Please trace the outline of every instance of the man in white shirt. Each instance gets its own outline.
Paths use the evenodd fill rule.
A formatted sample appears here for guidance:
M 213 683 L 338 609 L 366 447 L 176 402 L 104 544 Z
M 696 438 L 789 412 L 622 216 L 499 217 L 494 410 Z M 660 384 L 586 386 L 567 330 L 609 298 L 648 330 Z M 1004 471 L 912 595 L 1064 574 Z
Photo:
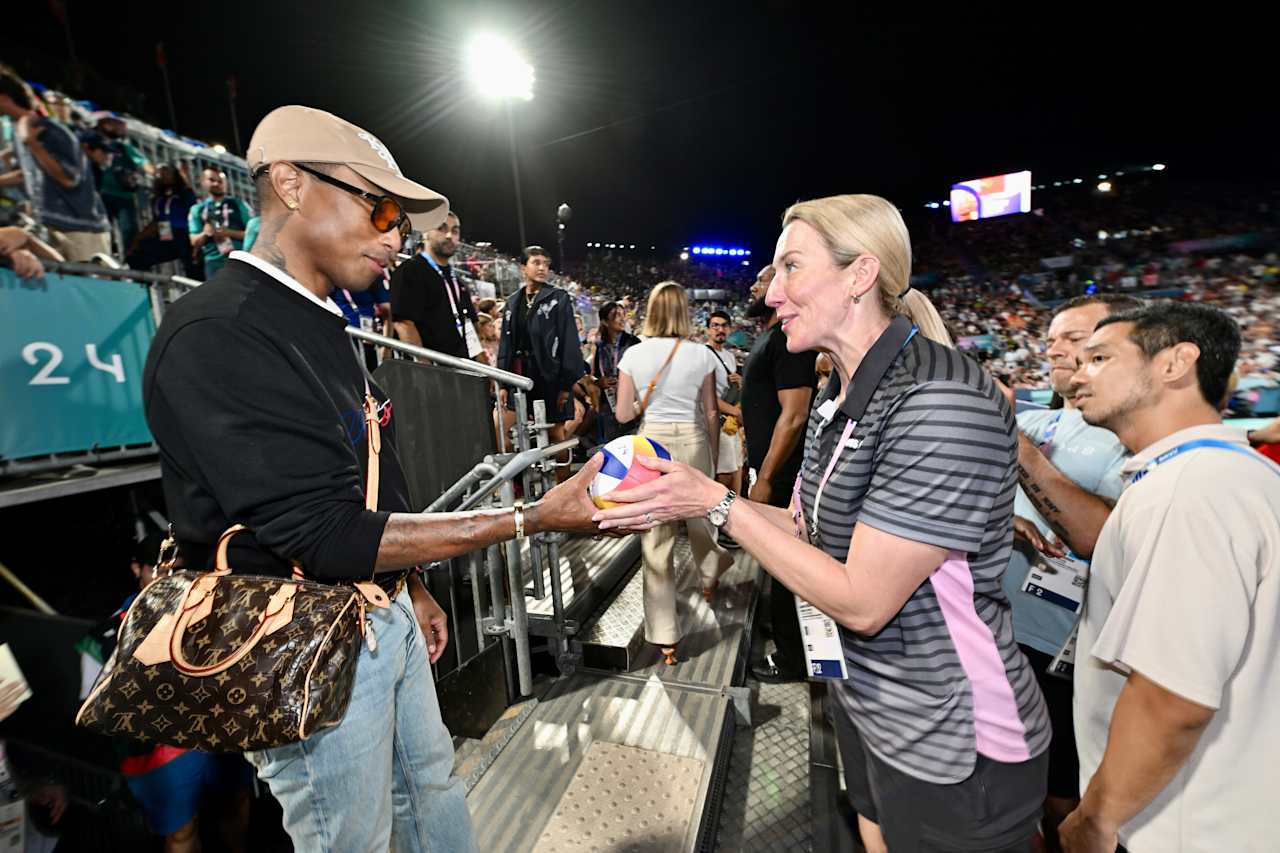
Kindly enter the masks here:
M 1133 853 L 1275 850 L 1273 812 L 1280 773 L 1280 469 L 1249 448 L 1244 431 L 1222 425 L 1217 408 L 1240 350 L 1240 330 L 1225 313 L 1202 305 L 1166 303 L 1103 319 L 1086 348 L 1075 401 L 1087 422 L 1112 430 L 1134 454 L 1124 467 L 1130 481 L 1100 535 L 1095 551 L 1076 657 L 1074 718 L 1080 753 L 1082 803 L 1059 828 L 1065 851 L 1112 851 L 1121 842 Z

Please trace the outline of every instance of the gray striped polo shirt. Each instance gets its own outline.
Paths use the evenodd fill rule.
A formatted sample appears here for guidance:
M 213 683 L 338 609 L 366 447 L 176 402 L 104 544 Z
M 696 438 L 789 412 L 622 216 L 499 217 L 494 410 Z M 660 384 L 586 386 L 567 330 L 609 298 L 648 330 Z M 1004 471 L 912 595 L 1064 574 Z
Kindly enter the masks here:
M 899 316 L 868 354 L 864 364 L 893 358 L 865 408 L 824 490 L 815 544 L 838 561 L 845 561 L 856 522 L 900 537 L 949 549 L 946 560 L 877 635 L 865 636 L 840 628 L 849 674 L 833 691 L 869 749 L 885 762 L 914 777 L 943 785 L 970 777 L 978 754 L 1008 764 L 1031 759 L 1047 749 L 1052 731 L 1033 672 L 1014 641 L 1010 605 L 1002 589 L 1002 576 L 1010 558 L 1017 450 L 1015 421 L 993 380 L 968 357 L 917 334 L 903 346 L 911 324 Z M 806 520 L 812 524 L 814 495 L 856 402 L 858 382 L 876 381 L 854 373 L 854 393 L 832 412 L 841 385 L 835 374 L 811 412 L 799 488 Z

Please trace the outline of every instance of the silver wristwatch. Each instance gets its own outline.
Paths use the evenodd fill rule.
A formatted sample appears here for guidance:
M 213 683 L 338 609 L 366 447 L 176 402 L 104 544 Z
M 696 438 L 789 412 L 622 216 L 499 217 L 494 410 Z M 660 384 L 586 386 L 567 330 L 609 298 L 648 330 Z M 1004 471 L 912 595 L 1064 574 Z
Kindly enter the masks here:
M 707 512 L 707 518 L 715 528 L 720 529 L 727 522 L 730 508 L 737 495 L 733 490 L 728 490 L 724 498 L 716 505 Z

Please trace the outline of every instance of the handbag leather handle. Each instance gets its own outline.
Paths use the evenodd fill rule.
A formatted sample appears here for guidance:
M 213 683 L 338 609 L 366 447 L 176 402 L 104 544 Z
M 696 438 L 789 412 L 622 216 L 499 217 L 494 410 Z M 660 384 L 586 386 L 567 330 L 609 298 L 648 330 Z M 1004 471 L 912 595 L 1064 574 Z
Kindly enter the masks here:
M 283 584 L 272 596 L 254 631 L 244 643 L 224 659 L 207 666 L 197 666 L 186 659 L 182 651 L 182 640 L 186 631 L 206 597 L 211 596 L 222 577 L 211 572 L 196 579 L 185 598 L 182 611 L 170 637 L 170 660 L 178 671 L 186 675 L 204 677 L 217 674 L 236 664 L 248 654 L 264 636 L 273 630 L 273 623 L 282 622 L 286 624 L 292 617 L 292 601 L 297 591 L 298 584 Z M 279 619 L 281 615 L 287 616 L 284 620 Z

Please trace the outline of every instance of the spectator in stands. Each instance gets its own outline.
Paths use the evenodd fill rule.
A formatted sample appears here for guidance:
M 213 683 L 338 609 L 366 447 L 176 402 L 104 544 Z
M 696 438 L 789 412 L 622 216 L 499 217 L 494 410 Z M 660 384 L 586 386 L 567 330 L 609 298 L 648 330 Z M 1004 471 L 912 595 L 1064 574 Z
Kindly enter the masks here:
M 1112 851 L 1119 842 L 1134 853 L 1180 850 L 1262 850 L 1274 847 L 1274 774 L 1280 759 L 1280 707 L 1274 699 L 1280 679 L 1280 607 L 1276 571 L 1280 563 L 1280 469 L 1251 449 L 1240 430 L 1222 425 L 1217 407 L 1240 349 L 1240 330 L 1228 314 L 1207 306 L 1161 303 L 1103 319 L 1086 346 L 1075 402 L 1088 423 L 1113 431 L 1134 455 L 1123 467 L 1130 480 L 1096 544 L 1076 654 L 1075 717 L 1084 792 L 1080 805 L 1059 828 L 1068 851 Z
M 717 480 L 736 493 L 741 491 L 743 459 L 742 446 L 742 412 L 740 406 L 743 379 L 738 371 L 737 357 L 726 345 L 733 318 L 726 312 L 718 309 L 710 312 L 707 325 L 708 339 L 706 346 L 717 360 L 716 387 L 720 427 L 720 448 L 715 471 Z M 728 537 L 722 535 L 719 540 L 722 547 L 737 547 Z
M 226 195 L 226 175 L 216 168 L 205 168 L 202 173 L 202 189 L 207 198 L 192 207 L 189 213 L 188 230 L 191 246 L 203 259 L 203 275 L 206 282 L 225 266 L 231 252 L 242 249 L 246 226 L 252 214 L 243 200 Z
M 137 191 L 145 182 L 152 168 L 143 154 L 128 141 L 126 121 L 113 113 L 99 113 L 95 134 L 85 142 L 87 148 L 95 146 L 107 155 L 102 160 L 93 156 L 96 183 L 109 218 L 118 228 L 122 248 L 126 249 L 133 244 L 139 228 Z
M 50 244 L 69 261 L 89 261 L 96 253 L 110 253 L 109 224 L 102 201 L 95 189 L 88 158 L 74 134 L 65 125 L 37 113 L 35 96 L 21 79 L 10 70 L 0 67 L 0 112 L 15 122 L 15 149 L 20 169 L 0 176 L 0 185 L 23 184 L 39 224 L 48 229 Z
M 777 507 L 788 506 L 804 453 L 804 431 L 816 383 L 816 352 L 790 352 L 775 309 L 764 300 L 775 273 L 774 265 L 767 265 L 760 270 L 752 290 L 759 295 L 747 315 L 761 317 L 765 328 L 756 338 L 743 371 L 743 387 L 741 405 L 746 436 L 748 466 L 756 472 L 749 496 L 751 500 Z M 793 593 L 776 577 L 770 586 L 769 632 L 777 649 L 770 656 L 761 650 L 762 658 L 751 664 L 756 679 L 772 683 L 800 680 L 806 676 L 803 647 Z
M 263 229 L 252 254 L 236 252 L 213 287 L 199 287 L 170 306 L 150 351 L 143 383 L 148 422 L 160 450 L 162 476 L 180 548 L 190 566 L 209 566 L 215 541 L 234 519 L 249 527 L 233 542 L 231 560 L 238 571 L 289 577 L 295 565 L 319 582 L 343 584 L 373 576 L 391 594 L 393 604 L 367 613 L 377 643 L 361 644 L 351 700 L 342 723 L 295 743 L 247 755 L 283 807 L 285 826 L 297 850 L 386 850 L 393 834 L 400 853 L 471 851 L 475 845 L 461 781 L 452 776 L 453 744 L 440 716 L 431 668 L 448 643 L 447 617 L 411 568 L 542 530 L 594 531 L 586 488 L 601 466 L 597 459 L 527 509 L 429 515 L 413 511 L 396 444 L 396 419 L 385 395 L 353 359 L 333 291 L 365 289 L 398 252 L 408 228 L 433 229 L 444 219 L 448 200 L 401 175 L 386 147 L 370 133 L 321 110 L 289 105 L 267 114 L 253 134 L 248 150 L 262 209 Z M 365 509 L 367 407 L 381 411 L 378 511 Z
M 25 230 L 16 226 L 0 227 L 0 259 L 6 260 L 20 279 L 40 278 L 46 273 L 40 259 L 59 261 L 64 260 L 57 252 Z
M 553 425 L 549 430 L 552 443 L 564 440 L 569 432 L 566 426 L 575 416 L 573 400 L 588 369 L 582 357 L 575 326 L 572 299 L 565 291 L 546 282 L 550 273 L 550 256 L 541 246 L 529 246 L 522 251 L 521 265 L 525 285 L 509 301 L 504 315 L 498 367 L 533 379 L 535 384 L 528 396 L 530 404 L 539 399 L 545 401 L 547 421 Z M 556 475 L 562 483 L 568 476 L 568 458 L 563 458 Z M 506 406 L 514 406 L 514 400 L 504 388 L 499 394 Z
M 162 164 L 157 169 L 151 205 L 152 221 L 138 235 L 129 249 L 125 262 L 132 268 L 146 270 L 160 263 L 178 261 L 182 264 L 184 276 L 194 278 L 197 274 L 192 254 L 188 228 L 190 211 L 196 202 L 195 195 L 181 171 L 171 164 Z
M 461 241 L 460 218 L 451 210 L 445 221 L 437 228 L 425 233 L 421 251 L 397 268 L 391 278 L 391 306 L 395 316 L 395 330 L 400 340 L 460 358 L 483 360 L 484 349 L 473 326 L 478 316 L 468 287 L 456 274 L 450 262 Z
M 1015 543 L 1002 584 L 1012 606 L 1014 636 L 1032 667 L 1045 698 L 1053 729 L 1049 755 L 1048 788 L 1042 830 L 1050 851 L 1059 851 L 1056 828 L 1079 802 L 1079 769 L 1072 717 L 1073 694 L 1070 667 L 1053 666 L 1055 659 L 1073 634 L 1084 598 L 1089 563 L 1099 534 L 1122 490 L 1121 469 L 1128 454 L 1113 432 L 1086 424 L 1074 404 L 1073 379 L 1084 347 L 1098 322 L 1109 314 L 1137 308 L 1139 303 L 1130 296 L 1100 293 L 1070 300 L 1056 308 L 1047 335 L 1047 356 L 1051 364 L 1050 379 L 1054 392 L 1064 400 L 1063 409 L 1032 409 L 1018 414 L 1019 484 L 1015 499 Z M 1033 568 L 1043 576 L 1044 553 L 1054 560 L 1050 573 L 1060 581 L 1049 587 L 1048 582 L 1028 577 Z M 1016 410 L 1015 394 L 1007 389 L 1007 402 Z
M 625 423 L 642 417 L 641 432 L 666 447 L 673 459 L 690 465 L 707 476 L 714 476 L 719 447 L 719 423 L 716 392 L 716 361 L 707 348 L 691 343 L 692 328 L 686 290 L 670 280 L 656 285 L 649 296 L 642 341 L 623 352 L 618 366 L 617 419 Z M 676 665 L 681 630 L 677 610 L 674 550 L 679 521 L 646 529 L 642 536 L 645 639 L 659 647 L 667 665 Z M 686 520 L 689 542 L 705 600 L 711 603 L 721 575 L 732 565 L 732 558 L 716 544 L 715 530 L 706 518 L 699 517 Z
M 618 302 L 606 302 L 599 311 L 600 323 L 597 346 L 592 359 L 591 373 L 596 379 L 600 390 L 598 407 L 600 415 L 600 434 L 602 443 L 635 430 L 637 422 L 625 425 L 618 423 L 617 407 L 618 366 L 623 354 L 634 345 L 640 343 L 640 339 L 625 330 L 625 311 Z
M 206 798 L 218 801 L 220 850 L 248 852 L 247 840 L 252 769 L 239 753 L 210 754 L 171 746 L 119 738 L 114 741 L 121 758 L 120 770 L 133 796 L 141 806 L 150 830 L 164 838 L 164 853 L 197 853 L 201 848 L 199 815 Z M 138 593 L 131 594 L 117 611 L 87 634 L 78 644 L 83 668 L 94 668 L 85 673 L 82 682 L 91 684 L 115 648 L 118 629 Z M 140 590 L 154 580 L 163 537 L 155 532 L 136 544 L 131 566 Z
M 811 628 L 818 636 L 836 622 L 843 659 L 813 662 L 833 673 L 834 715 L 847 784 L 868 851 L 940 850 L 1030 851 L 1044 799 L 1050 724 L 1034 676 L 1016 646 L 1001 580 L 1011 549 L 1017 449 L 1013 416 L 991 377 L 953 348 L 941 319 L 927 298 L 910 287 L 910 241 L 898 208 L 876 196 L 841 196 L 796 204 L 787 211 L 773 263 L 777 271 L 766 297 L 779 316 L 789 350 L 829 352 L 836 371 L 812 413 L 794 510 L 735 498 L 724 486 L 683 464 L 642 458 L 641 463 L 666 475 L 610 497 L 627 505 L 596 514 L 603 524 L 642 529 L 676 518 L 708 516 L 816 610 Z

